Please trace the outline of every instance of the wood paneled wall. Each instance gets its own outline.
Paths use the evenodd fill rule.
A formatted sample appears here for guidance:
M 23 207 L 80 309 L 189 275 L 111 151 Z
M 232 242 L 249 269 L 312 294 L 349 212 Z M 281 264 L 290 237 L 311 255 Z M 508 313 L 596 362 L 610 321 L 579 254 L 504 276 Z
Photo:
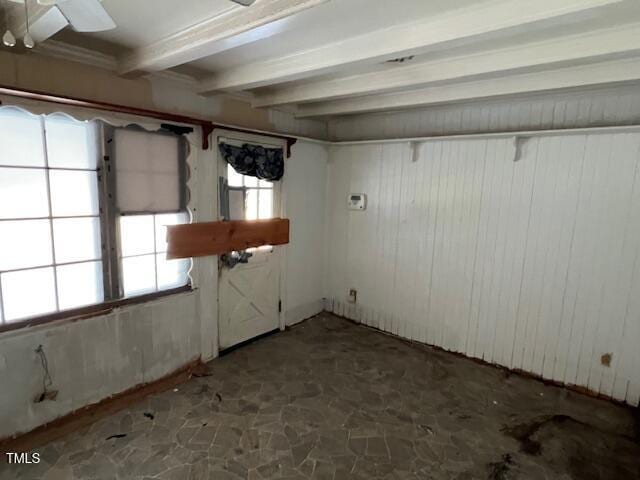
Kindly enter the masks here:
M 532 95 L 524 97 L 498 99 L 479 102 L 451 104 L 387 113 L 345 116 L 331 120 L 329 124 L 329 135 L 332 140 L 342 141 L 370 139 L 403 138 L 451 134 L 500 132 L 520 130 L 536 130 L 578 128 L 600 126 L 640 124 L 640 89 L 636 84 Z
M 432 140 L 413 146 L 407 143 L 334 147 L 329 169 L 327 208 L 327 263 L 325 285 L 328 307 L 334 312 L 404 337 L 568 384 L 578 385 L 636 406 L 640 398 L 640 246 L 640 133 L 615 133 L 514 139 Z M 349 191 L 368 194 L 367 211 L 347 211 L 346 201 Z M 351 304 L 346 301 L 350 287 L 358 290 L 358 303 Z M 610 366 L 600 357 L 612 354 Z

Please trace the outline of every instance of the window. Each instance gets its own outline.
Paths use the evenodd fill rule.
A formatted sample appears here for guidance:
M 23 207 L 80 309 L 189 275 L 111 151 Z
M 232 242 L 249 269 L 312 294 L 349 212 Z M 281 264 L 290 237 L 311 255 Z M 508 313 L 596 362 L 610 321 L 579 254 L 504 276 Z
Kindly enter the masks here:
M 266 181 L 253 177 L 237 173 L 231 165 L 227 165 L 227 177 L 230 194 L 231 212 L 236 212 L 231 215 L 231 219 L 243 219 L 247 220 L 266 219 L 273 218 L 274 190 L 273 182 Z M 238 193 L 243 201 L 237 202 L 233 202 L 234 192 Z
M 178 136 L 165 133 L 153 133 L 131 128 L 118 128 L 106 133 L 114 161 L 116 193 L 111 208 L 119 214 L 118 223 L 119 264 L 122 273 L 120 290 L 124 296 L 129 297 L 178 287 L 188 283 L 189 260 L 166 260 L 166 225 L 187 223 L 189 219 L 186 210 L 185 178 L 184 163 L 176 160 L 185 157 L 184 144 Z
M 264 219 L 269 219 L 274 217 L 274 186 L 273 182 L 266 181 L 251 176 L 239 174 L 231 165 L 227 164 L 227 180 L 229 188 L 229 207 L 230 219 L 234 220 L 239 219 L 249 220 Z M 245 251 L 252 253 L 257 252 L 268 252 L 274 250 L 271 245 L 264 245 L 259 247 L 249 248 Z
M 5 110 L 0 117 L 0 299 L 0 318 L 6 323 L 35 315 L 102 302 L 104 298 L 95 140 L 95 125 L 73 122 L 63 117 L 41 117 L 27 115 L 17 110 Z
M 189 260 L 166 260 L 167 245 L 166 240 L 166 226 L 188 222 L 187 213 L 169 214 L 163 214 L 124 216 L 120 217 L 121 255 L 121 260 L 123 275 L 123 287 L 125 296 L 133 296 L 178 287 L 185 284 L 188 279 L 187 275 L 190 264 Z
M 169 289 L 188 284 L 188 260 L 165 261 L 165 225 L 188 222 L 188 216 L 182 205 L 179 212 L 124 216 L 117 208 L 110 208 L 108 198 L 115 198 L 115 183 L 103 178 L 104 169 L 101 147 L 103 126 L 98 122 L 79 122 L 62 115 L 42 116 L 31 115 L 17 109 L 3 108 L 0 112 L 0 325 L 54 312 L 73 309 L 110 300 Z M 172 183 L 166 181 L 166 173 L 162 172 L 165 187 Z

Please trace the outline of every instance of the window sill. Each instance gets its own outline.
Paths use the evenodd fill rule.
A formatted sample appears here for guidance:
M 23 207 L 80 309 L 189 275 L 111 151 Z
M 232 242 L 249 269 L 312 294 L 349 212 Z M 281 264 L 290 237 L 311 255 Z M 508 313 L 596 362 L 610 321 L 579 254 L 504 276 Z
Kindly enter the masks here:
M 181 287 L 143 295 L 111 301 L 79 308 L 71 310 L 67 310 L 30 318 L 2 325 L 0 325 L 0 333 L 8 332 L 25 328 L 38 326 L 59 321 L 78 321 L 108 314 L 114 310 L 123 306 L 143 304 L 165 297 L 181 293 L 195 291 L 191 285 L 186 285 Z

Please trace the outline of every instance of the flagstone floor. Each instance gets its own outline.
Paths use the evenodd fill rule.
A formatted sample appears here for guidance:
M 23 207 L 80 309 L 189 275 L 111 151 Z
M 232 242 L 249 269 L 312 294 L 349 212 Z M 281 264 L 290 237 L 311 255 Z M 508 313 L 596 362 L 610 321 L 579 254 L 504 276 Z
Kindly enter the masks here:
M 43 459 L 39 465 L 23 466 L 0 465 L 0 479 L 178 479 L 380 479 L 640 479 L 640 444 L 632 410 L 581 395 L 424 346 L 414 345 L 324 313 L 291 329 L 257 341 L 209 363 L 210 376 L 194 378 L 176 390 L 160 393 L 71 435 L 37 450 Z

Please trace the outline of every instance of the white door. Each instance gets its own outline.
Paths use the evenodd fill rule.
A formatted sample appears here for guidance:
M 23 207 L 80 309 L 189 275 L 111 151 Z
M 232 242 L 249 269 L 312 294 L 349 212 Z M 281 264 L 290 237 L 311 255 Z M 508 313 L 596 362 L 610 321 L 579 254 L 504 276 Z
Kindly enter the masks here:
M 222 350 L 280 328 L 280 307 L 281 247 L 265 246 L 247 250 L 252 255 L 243 263 L 238 263 L 231 267 L 221 259 L 219 265 L 219 345 Z M 229 188 L 229 206 L 228 213 L 231 220 L 245 219 L 250 220 L 274 218 L 280 216 L 280 182 L 268 182 L 236 173 L 234 169 L 219 157 L 219 171 L 221 177 L 226 177 Z M 216 140 L 239 145 L 258 142 L 220 136 Z M 262 144 L 266 147 L 280 146 Z

